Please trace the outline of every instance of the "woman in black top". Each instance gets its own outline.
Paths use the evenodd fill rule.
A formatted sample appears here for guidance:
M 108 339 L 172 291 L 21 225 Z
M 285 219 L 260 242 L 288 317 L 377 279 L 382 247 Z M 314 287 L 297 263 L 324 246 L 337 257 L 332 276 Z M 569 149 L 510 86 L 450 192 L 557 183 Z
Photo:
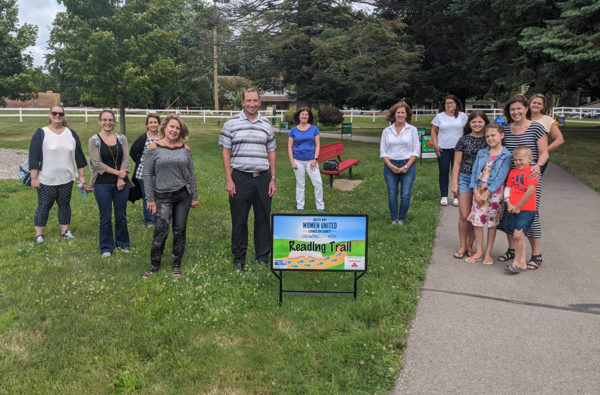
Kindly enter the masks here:
M 478 152 L 485 141 L 484 128 L 490 123 L 488 118 L 484 111 L 480 110 L 474 110 L 469 115 L 468 120 L 463 129 L 463 135 L 458 141 L 456 145 L 453 168 L 458 170 L 453 173 L 452 182 L 452 192 L 454 196 L 458 196 L 459 210 L 459 221 L 458 225 L 460 244 L 459 250 L 454 253 L 454 258 L 459 259 L 463 259 L 465 254 L 470 257 L 473 253 L 474 231 L 472 224 L 467 219 L 470 213 L 473 196 L 473 191 L 470 187 L 472 169 Z
M 116 245 L 124 252 L 129 252 L 130 245 L 126 215 L 126 207 L 130 188 L 134 184 L 128 179 L 129 167 L 129 159 L 127 139 L 114 131 L 115 123 L 115 117 L 113 112 L 109 110 L 103 110 L 99 116 L 99 123 L 102 128 L 101 132 L 92 136 L 88 143 L 92 173 L 90 185 L 94 187 L 94 194 L 99 207 L 100 217 L 99 233 L 100 239 L 100 249 L 103 257 L 110 257 Z M 115 236 L 113 239 L 112 218 L 112 211 L 113 205 L 115 212 Z

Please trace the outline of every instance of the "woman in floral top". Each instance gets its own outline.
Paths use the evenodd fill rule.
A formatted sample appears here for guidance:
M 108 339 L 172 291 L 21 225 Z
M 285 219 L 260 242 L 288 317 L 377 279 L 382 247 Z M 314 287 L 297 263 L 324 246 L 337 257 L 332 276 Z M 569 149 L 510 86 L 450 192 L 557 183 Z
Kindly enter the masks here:
M 475 240 L 473 228 L 472 224 L 467 220 L 470 212 L 473 195 L 473 191 L 470 187 L 472 168 L 478 153 L 482 149 L 485 139 L 483 130 L 490 123 L 484 111 L 480 110 L 474 110 L 469 115 L 467 124 L 464 126 L 463 135 L 458 141 L 455 150 L 454 169 L 461 169 L 452 173 L 452 193 L 458 197 L 459 209 L 459 221 L 458 225 L 460 244 L 459 250 L 454 253 L 454 258 L 459 259 L 463 259 L 466 255 L 471 256 L 473 253 L 473 245 Z

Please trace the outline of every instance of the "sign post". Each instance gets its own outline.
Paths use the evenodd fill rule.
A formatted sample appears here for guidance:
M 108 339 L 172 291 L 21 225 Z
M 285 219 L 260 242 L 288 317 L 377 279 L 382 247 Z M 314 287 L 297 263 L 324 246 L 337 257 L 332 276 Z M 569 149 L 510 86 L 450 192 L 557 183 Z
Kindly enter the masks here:
M 352 138 L 352 123 L 342 123 L 341 130 L 341 139 L 345 138 L 343 137 L 345 136 L 350 137 L 351 140 Z
M 325 214 L 321 215 L 299 214 L 272 214 L 272 250 L 271 271 L 279 280 L 279 305 L 282 305 L 282 294 L 318 294 L 351 295 L 356 301 L 357 293 L 357 282 L 367 271 L 368 245 L 368 215 L 333 215 Z M 350 272 L 354 274 L 354 291 L 337 292 L 325 291 L 299 291 L 283 289 L 283 275 L 285 271 L 330 272 L 336 273 L 343 272 Z

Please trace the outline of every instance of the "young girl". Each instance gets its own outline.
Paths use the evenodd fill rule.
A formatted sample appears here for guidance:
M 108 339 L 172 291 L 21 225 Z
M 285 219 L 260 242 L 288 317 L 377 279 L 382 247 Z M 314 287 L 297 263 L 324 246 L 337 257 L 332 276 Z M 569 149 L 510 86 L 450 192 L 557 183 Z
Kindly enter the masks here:
M 474 162 L 480 149 L 482 148 L 485 141 L 484 128 L 490 123 L 484 111 L 480 110 L 474 110 L 469 114 L 468 121 L 463 130 L 463 136 L 459 139 L 455 149 L 454 169 L 460 169 L 459 172 L 453 172 L 452 185 L 452 193 L 458 197 L 459 211 L 459 221 L 458 226 L 460 243 L 460 247 L 458 251 L 454 253 L 454 258 L 459 259 L 463 259 L 466 255 L 470 257 L 473 253 L 474 233 L 472 224 L 467 220 L 470 212 L 473 196 L 473 191 L 470 187 L 471 177 Z
M 503 187 L 510 168 L 512 157 L 511 153 L 503 146 L 504 130 L 498 123 L 486 125 L 484 131 L 487 146 L 478 152 L 472 172 L 470 186 L 473 190 L 473 204 L 468 220 L 473 224 L 477 247 L 477 252 L 472 256 L 465 259 L 466 262 L 472 263 L 481 261 L 485 264 L 493 264 L 491 253 L 496 234 L 496 229 L 503 211 Z M 486 225 L 488 229 L 487 245 L 484 256 L 483 241 L 483 229 Z

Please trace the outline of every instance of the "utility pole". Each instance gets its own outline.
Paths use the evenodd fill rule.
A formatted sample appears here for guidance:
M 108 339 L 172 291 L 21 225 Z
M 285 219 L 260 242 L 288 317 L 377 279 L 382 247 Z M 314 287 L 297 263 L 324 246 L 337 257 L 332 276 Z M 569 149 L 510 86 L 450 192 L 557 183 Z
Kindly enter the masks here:
M 214 60 L 214 93 L 215 107 L 215 111 L 219 112 L 218 91 L 218 66 L 217 43 L 217 2 L 218 1 L 214 0 L 214 25 L 213 38 Z

